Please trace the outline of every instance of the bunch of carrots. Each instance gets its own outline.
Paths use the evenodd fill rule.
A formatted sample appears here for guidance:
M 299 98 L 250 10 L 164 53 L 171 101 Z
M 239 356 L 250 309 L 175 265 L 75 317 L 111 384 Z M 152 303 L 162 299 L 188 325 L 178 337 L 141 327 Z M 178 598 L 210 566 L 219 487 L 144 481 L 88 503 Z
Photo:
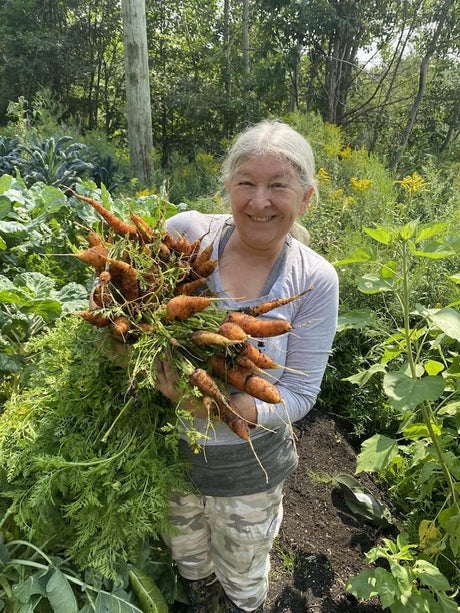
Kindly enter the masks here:
M 292 329 L 289 321 L 258 317 L 299 297 L 295 296 L 261 304 L 251 309 L 227 311 L 216 307 L 216 299 L 206 293 L 206 281 L 217 265 L 217 260 L 212 259 L 213 245 L 202 248 L 201 239 L 191 243 L 184 237 L 171 235 L 160 220 L 155 228 L 131 211 L 129 223 L 120 219 L 96 200 L 73 192 L 74 196 L 92 206 L 108 224 L 107 237 L 92 230 L 87 235 L 88 247 L 76 254 L 81 261 L 95 269 L 98 279 L 92 294 L 92 307 L 79 314 L 95 327 L 108 327 L 116 340 L 136 346 L 137 356 L 133 369 L 133 376 L 141 375 L 155 385 L 155 359 L 163 358 L 166 351 L 171 357 L 171 362 L 185 388 L 199 398 L 211 416 L 217 417 L 241 438 L 250 441 L 251 425 L 239 416 L 230 398 L 229 385 L 268 403 L 281 403 L 282 399 L 276 386 L 262 376 L 266 370 L 280 367 L 249 341 L 288 333 Z

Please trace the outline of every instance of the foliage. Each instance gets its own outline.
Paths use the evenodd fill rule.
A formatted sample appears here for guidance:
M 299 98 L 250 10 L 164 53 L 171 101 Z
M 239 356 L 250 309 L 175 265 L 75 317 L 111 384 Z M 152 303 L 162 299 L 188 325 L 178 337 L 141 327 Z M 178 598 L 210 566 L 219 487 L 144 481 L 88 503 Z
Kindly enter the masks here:
M 88 572 L 81 574 L 76 572 L 67 561 L 57 556 L 50 557 L 41 549 L 32 543 L 14 538 L 4 539 L 0 532 L 0 605 L 6 613 L 13 613 L 19 610 L 43 610 L 44 602 L 56 613 L 70 613 L 77 610 L 83 613 L 93 611 L 117 611 L 121 613 L 140 613 L 147 610 L 159 613 L 167 610 L 167 603 L 171 604 L 181 597 L 170 560 L 163 548 L 153 547 L 146 548 L 150 557 L 150 561 L 144 560 L 146 552 L 140 557 L 139 562 L 144 569 L 127 564 L 123 576 L 119 583 L 110 585 Z
M 365 571 L 348 582 L 346 589 L 360 599 L 366 599 L 379 596 L 382 606 L 393 613 L 403 613 L 407 611 L 428 611 L 432 613 L 457 613 L 458 608 L 454 599 L 445 594 L 453 590 L 448 580 L 435 565 L 417 555 L 417 545 L 410 542 L 407 534 L 403 533 L 398 536 L 396 544 L 388 539 L 383 539 L 383 545 L 372 548 L 366 555 L 367 561 L 371 563 L 383 558 L 389 564 L 389 571 L 379 565 L 374 571 Z
M 178 459 L 178 433 L 161 431 L 174 417 L 174 413 L 160 396 L 147 388 L 138 389 L 130 384 L 127 373 L 117 365 L 108 335 L 102 330 L 97 331 L 78 318 L 69 316 L 58 321 L 53 329 L 31 341 L 28 347 L 28 365 L 23 374 L 24 389 L 6 403 L 0 426 L 1 488 L 3 502 L 9 498 L 11 506 L 7 514 L 13 516 L 22 534 L 35 542 L 45 543 L 44 552 L 63 552 L 65 557 L 70 556 L 78 570 L 93 568 L 104 577 L 117 578 L 119 565 L 136 559 L 138 547 L 148 538 L 155 538 L 168 529 L 167 502 L 173 489 L 185 489 L 183 460 Z
M 339 266 L 361 263 L 371 267 L 371 271 L 360 278 L 359 289 L 366 295 L 394 293 L 400 306 L 399 318 L 379 346 L 380 359 L 367 369 L 346 379 L 362 388 L 375 374 L 383 375 L 382 388 L 399 423 L 397 438 L 376 434 L 364 442 L 357 463 L 357 471 L 377 471 L 390 481 L 390 492 L 397 501 L 413 540 L 419 535 L 420 542 L 408 547 L 420 550 L 421 560 L 414 554 L 408 559 L 416 560 L 413 569 L 423 569 L 423 573 L 442 575 L 436 566 L 442 565 L 452 577 L 458 574 L 460 510 L 457 481 L 460 477 L 460 462 L 458 456 L 458 426 L 460 399 L 458 381 L 458 342 L 460 338 L 460 315 L 455 308 L 459 300 L 443 306 L 421 305 L 419 293 L 422 269 L 416 265 L 419 259 L 428 259 L 434 269 L 436 262 L 459 255 L 458 230 L 446 223 L 423 224 L 416 220 L 403 226 L 381 226 L 365 228 L 366 233 L 378 244 L 378 248 L 361 248 L 339 262 Z M 428 601 L 449 601 L 444 593 L 450 589 L 449 583 L 425 584 L 433 593 L 414 589 L 406 567 L 404 584 L 400 583 L 401 573 L 392 566 L 393 579 L 378 568 L 362 575 L 350 584 L 361 597 L 367 597 L 366 586 L 381 597 L 382 605 L 396 611 L 423 598 Z M 390 583 L 397 579 L 402 594 L 389 602 L 386 596 Z M 348 317 L 349 326 L 360 325 L 359 313 Z M 373 319 L 366 310 L 366 322 L 372 326 Z M 455 275 L 450 275 L 451 283 L 455 283 Z M 393 554 L 397 551 L 388 544 Z

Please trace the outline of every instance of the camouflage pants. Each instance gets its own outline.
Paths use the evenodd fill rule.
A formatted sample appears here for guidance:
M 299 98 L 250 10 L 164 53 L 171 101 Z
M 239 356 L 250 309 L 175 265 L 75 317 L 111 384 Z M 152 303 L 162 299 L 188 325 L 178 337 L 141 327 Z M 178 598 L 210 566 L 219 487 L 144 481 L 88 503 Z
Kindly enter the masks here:
M 191 495 L 173 497 L 170 502 L 170 521 L 178 530 L 178 535 L 163 535 L 181 574 L 186 579 L 195 580 L 207 577 L 214 572 L 229 598 L 240 608 L 246 611 L 254 611 L 265 601 L 268 589 L 268 575 L 270 568 L 270 551 L 281 524 L 283 511 L 282 506 L 282 494 L 283 482 L 266 492 L 250 495 L 230 497 L 197 496 Z

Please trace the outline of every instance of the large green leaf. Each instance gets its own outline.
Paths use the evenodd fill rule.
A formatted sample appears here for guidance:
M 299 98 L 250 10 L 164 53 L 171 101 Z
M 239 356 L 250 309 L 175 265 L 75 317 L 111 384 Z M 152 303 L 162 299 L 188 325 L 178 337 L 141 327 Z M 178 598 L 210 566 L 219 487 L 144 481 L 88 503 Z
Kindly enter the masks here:
M 130 584 L 144 611 L 147 611 L 153 613 L 168 613 L 168 607 L 162 593 L 152 578 L 141 570 L 131 565 L 128 573 Z
M 74 593 L 69 582 L 62 571 L 57 568 L 55 568 L 46 586 L 46 594 L 54 613 L 78 613 L 78 604 Z
M 428 225 L 424 225 L 419 228 L 414 242 L 417 243 L 434 238 L 436 236 L 443 233 L 450 225 L 446 222 L 439 223 L 433 223 Z
M 145 613 L 144 611 L 131 603 L 125 594 L 118 594 L 106 592 L 99 592 L 95 602 L 95 613 Z
M 43 571 L 39 571 L 21 582 L 14 584 L 12 589 L 15 597 L 22 604 L 28 604 L 32 596 L 38 594 L 44 596 L 46 595 L 46 590 L 44 578 L 45 572 Z
M 451 338 L 460 341 L 460 313 L 452 307 L 447 307 L 437 310 L 423 310 L 424 314 L 441 330 Z
M 351 329 L 364 329 L 370 327 L 374 327 L 376 320 L 376 316 L 375 312 L 368 308 L 351 311 L 338 316 L 338 326 L 337 328 L 338 332 Z
M 56 298 L 62 304 L 62 313 L 65 314 L 72 313 L 77 311 L 86 309 L 88 306 L 88 293 L 85 287 L 77 283 L 71 282 L 63 287 L 57 292 L 53 292 L 53 298 Z
M 376 261 L 376 254 L 374 250 L 368 247 L 364 247 L 354 251 L 351 255 L 338 261 L 334 262 L 334 266 L 340 266 L 357 263 L 367 263 Z
M 344 381 L 348 381 L 352 383 L 361 387 L 375 374 L 378 373 L 386 372 L 386 367 L 381 364 L 375 364 L 368 369 L 364 371 L 360 371 L 356 374 L 349 377 L 343 379 Z
M 393 241 L 395 237 L 395 233 L 393 229 L 389 227 L 379 226 L 375 228 L 363 227 L 363 231 L 376 241 L 383 244 L 388 245 Z
M 19 287 L 26 287 L 35 298 L 44 298 L 49 297 L 55 286 L 55 281 L 49 277 L 37 272 L 26 272 L 16 276 L 14 279 L 14 284 Z
M 357 457 L 356 474 L 365 471 L 369 472 L 373 471 L 378 472 L 383 470 L 390 464 L 392 460 L 398 456 L 398 446 L 397 441 L 380 434 L 377 434 L 363 442 L 360 452 Z
M 26 233 L 27 227 L 21 223 L 14 221 L 0 221 L 0 233 L 4 234 L 13 235 L 21 235 Z
M 422 584 L 435 590 L 446 591 L 450 589 L 450 585 L 447 579 L 436 566 L 427 561 L 419 558 L 415 563 L 413 569 L 414 572 Z
M 423 245 L 423 249 L 417 249 L 413 243 L 409 243 L 410 250 L 413 255 L 419 257 L 424 257 L 430 259 L 442 259 L 455 256 L 456 252 L 454 248 L 448 244 L 443 241 L 436 241 L 428 241 Z
M 383 385 L 384 390 L 394 408 L 401 411 L 409 409 L 413 409 L 423 402 L 437 400 L 442 394 L 445 388 L 446 382 L 442 377 L 428 376 L 418 379 L 414 379 L 399 372 L 393 372 L 385 374 Z
M 358 285 L 358 289 L 362 292 L 366 294 L 372 294 L 390 291 L 394 291 L 396 283 L 396 279 L 390 279 L 378 276 L 370 273 L 365 275 L 359 280 Z

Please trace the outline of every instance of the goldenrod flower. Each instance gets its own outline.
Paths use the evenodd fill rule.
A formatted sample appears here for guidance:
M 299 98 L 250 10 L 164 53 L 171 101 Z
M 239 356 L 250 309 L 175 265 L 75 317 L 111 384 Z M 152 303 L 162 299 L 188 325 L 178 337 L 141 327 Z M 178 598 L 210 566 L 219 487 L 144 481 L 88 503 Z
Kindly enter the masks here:
M 331 177 L 327 170 L 323 167 L 320 167 L 317 173 L 317 177 L 319 181 L 327 182 L 331 182 Z
M 353 177 L 349 180 L 354 189 L 358 191 L 367 191 L 370 187 L 372 185 L 373 181 L 372 179 L 358 179 L 357 177 Z
M 153 192 L 147 188 L 136 192 L 136 197 L 145 197 L 150 195 L 155 192 Z
M 341 145 L 339 144 L 329 144 L 325 145 L 325 150 L 328 156 L 333 157 L 337 156 L 340 154 L 341 150 Z
M 352 150 L 350 146 L 348 144 L 347 146 L 342 148 L 340 151 L 340 155 L 342 159 L 345 159 L 350 157 L 352 153 Z
M 429 184 L 416 172 L 412 174 L 402 178 L 401 180 L 396 180 L 395 183 L 401 185 L 406 192 L 413 194 L 421 190 L 425 192 L 424 187 Z
M 339 200 L 341 198 L 342 198 L 344 192 L 343 189 L 339 189 L 341 188 L 337 189 L 331 194 L 331 198 Z

